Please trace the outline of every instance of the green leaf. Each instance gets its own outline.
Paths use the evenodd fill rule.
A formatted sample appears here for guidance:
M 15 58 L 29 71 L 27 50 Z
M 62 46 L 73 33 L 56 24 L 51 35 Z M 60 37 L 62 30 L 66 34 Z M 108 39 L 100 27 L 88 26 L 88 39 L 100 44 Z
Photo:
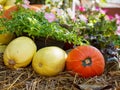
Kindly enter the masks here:
M 16 0 L 15 4 L 22 4 L 23 2 L 23 0 Z
M 101 3 L 107 3 L 107 1 L 105 0 L 100 0 Z
M 47 4 L 51 2 L 51 0 L 45 0 L 45 4 Z

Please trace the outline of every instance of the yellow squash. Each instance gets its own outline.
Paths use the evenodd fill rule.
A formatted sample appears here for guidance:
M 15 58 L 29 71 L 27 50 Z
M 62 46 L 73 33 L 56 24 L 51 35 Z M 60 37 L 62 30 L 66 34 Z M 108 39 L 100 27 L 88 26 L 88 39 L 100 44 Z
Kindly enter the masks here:
M 14 35 L 13 34 L 8 32 L 7 34 L 7 32 L 4 34 L 0 34 L 0 44 L 7 44 L 13 39 Z M 0 30 L 2 29 L 1 27 Z
M 32 63 L 33 68 L 38 74 L 46 76 L 52 76 L 56 75 L 62 71 L 63 71 L 64 67 L 65 67 L 65 63 L 67 55 L 65 51 L 58 47 L 54 46 L 48 46 L 50 47 L 46 47 L 38 50 L 36 54 L 34 55 Z
M 15 69 L 27 66 L 29 63 L 30 65 L 31 59 L 32 61 L 33 56 L 36 52 L 37 48 L 35 44 L 32 39 L 28 38 L 29 37 L 21 36 L 23 37 L 19 37 L 10 42 L 6 48 L 3 55 L 4 63 L 4 64 L 10 68 L 14 68 Z
M 10 33 L 6 33 L 4 34 L 0 34 L 0 44 L 7 44 L 13 39 L 14 35 Z

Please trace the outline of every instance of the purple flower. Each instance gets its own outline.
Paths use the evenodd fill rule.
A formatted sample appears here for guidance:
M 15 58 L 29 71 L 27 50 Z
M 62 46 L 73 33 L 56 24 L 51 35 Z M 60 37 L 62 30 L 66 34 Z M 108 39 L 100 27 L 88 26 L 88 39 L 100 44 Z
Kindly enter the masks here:
M 111 20 L 115 18 L 111 15 L 107 15 L 108 19 Z
M 26 0 L 23 0 L 22 8 L 23 6 L 25 9 L 30 8 L 30 1 Z
M 115 33 L 120 36 L 120 26 L 118 26 L 116 32 Z
M 87 19 L 84 15 L 80 14 L 82 15 L 79 15 L 80 20 L 86 23 L 87 23 Z
M 49 21 L 47 22 L 52 22 L 56 20 L 56 18 L 55 14 L 51 13 L 45 13 L 45 18 Z
M 100 7 L 96 6 L 95 9 L 95 11 L 99 11 L 100 9 Z

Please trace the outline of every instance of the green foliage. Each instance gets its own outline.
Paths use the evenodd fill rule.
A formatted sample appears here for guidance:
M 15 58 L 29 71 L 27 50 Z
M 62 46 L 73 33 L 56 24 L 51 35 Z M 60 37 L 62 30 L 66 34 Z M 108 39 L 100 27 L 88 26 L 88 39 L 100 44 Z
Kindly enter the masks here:
M 102 47 L 103 47 L 108 44 L 112 42 L 112 41 L 116 41 L 118 37 L 118 35 L 115 35 L 115 32 L 117 28 L 116 23 L 116 21 L 115 20 L 111 20 L 110 22 L 110 20 L 106 20 L 104 15 L 101 15 L 97 21 L 97 22 L 94 23 L 93 27 L 90 27 L 90 30 L 87 30 L 86 34 L 87 32 L 89 36 L 93 36 L 96 37 L 99 42 L 100 42 L 101 46 Z M 95 20 L 94 18 L 93 20 Z
M 84 42 L 82 42 L 82 37 L 78 36 L 77 36 L 76 32 L 72 31 L 70 31 L 67 29 L 61 26 L 58 22 L 59 21 L 48 22 L 47 18 L 46 20 L 45 17 L 45 13 L 41 12 L 36 12 L 32 10 L 23 8 L 24 7 L 19 7 L 19 10 L 14 12 L 12 12 L 12 19 L 8 20 L 3 20 L 3 18 L 0 19 L 1 23 L 5 28 L 6 29 L 2 31 L 6 32 L 5 31 L 13 33 L 18 36 L 22 36 L 23 35 L 31 37 L 31 38 L 40 37 L 52 38 L 57 40 L 66 42 L 73 43 L 76 45 L 79 45 Z

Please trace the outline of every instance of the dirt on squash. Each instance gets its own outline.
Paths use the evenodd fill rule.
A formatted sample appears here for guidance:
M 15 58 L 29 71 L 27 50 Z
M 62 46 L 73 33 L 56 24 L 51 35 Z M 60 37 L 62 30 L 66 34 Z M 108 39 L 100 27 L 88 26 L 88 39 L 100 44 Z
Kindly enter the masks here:
M 120 90 L 120 70 L 114 71 L 106 72 L 100 76 L 96 76 L 91 78 L 86 79 L 84 78 L 78 77 L 78 75 L 72 76 L 69 72 L 65 71 L 62 72 L 58 75 L 53 77 L 49 77 L 41 76 L 34 72 L 34 71 L 30 64 L 28 67 L 24 68 L 22 68 L 15 70 L 10 69 L 5 66 L 3 62 L 2 55 L 1 53 L 0 56 L 0 90 Z

